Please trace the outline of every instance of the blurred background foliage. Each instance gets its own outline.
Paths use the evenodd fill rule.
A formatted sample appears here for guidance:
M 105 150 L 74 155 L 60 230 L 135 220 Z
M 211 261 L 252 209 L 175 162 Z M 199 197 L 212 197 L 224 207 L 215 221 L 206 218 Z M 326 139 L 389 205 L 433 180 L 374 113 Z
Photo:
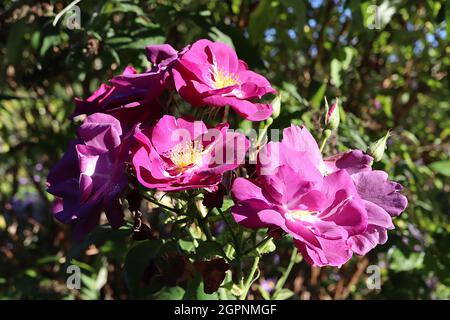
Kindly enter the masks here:
M 277 299 L 385 299 L 389 298 L 450 299 L 449 217 L 450 213 L 450 77 L 450 24 L 450 1 L 279 0 L 238 0 L 208 1 L 204 0 L 92 1 L 83 0 L 77 4 L 81 10 L 81 29 L 70 29 L 64 18 L 53 27 L 55 17 L 70 1 L 5 1 L 0 4 L 0 298 L 109 299 L 136 297 L 171 298 L 205 298 L 191 281 L 186 285 L 152 289 L 153 282 L 135 278 L 164 268 L 171 256 L 147 266 L 148 261 L 162 250 L 153 243 L 134 243 L 129 241 L 132 225 L 127 225 L 115 232 L 103 225 L 81 244 L 73 245 L 68 228 L 53 220 L 50 210 L 52 200 L 45 190 L 45 178 L 49 169 L 63 153 L 76 128 L 66 118 L 74 109 L 73 97 L 86 97 L 99 86 L 130 64 L 142 71 L 148 66 L 143 48 L 147 44 L 168 43 L 179 49 L 202 37 L 230 44 L 250 67 L 265 75 L 281 93 L 281 113 L 271 128 L 283 128 L 292 123 L 303 123 L 320 138 L 320 117 L 324 110 L 323 97 L 340 97 L 343 106 L 340 128 L 324 151 L 329 154 L 349 148 L 365 148 L 392 128 L 392 136 L 383 159 L 375 165 L 404 185 L 409 202 L 408 210 L 395 220 L 396 229 L 390 233 L 389 242 L 362 258 L 355 257 L 342 268 L 313 268 L 304 262 L 296 264 L 286 283 L 286 290 L 277 293 Z M 268 298 L 277 278 L 287 265 L 292 244 L 281 240 L 276 251 L 263 255 L 260 280 L 253 285 L 249 299 Z M 66 286 L 66 264 L 70 261 L 82 269 L 82 290 L 69 290 Z M 366 266 L 375 264 L 381 267 L 382 283 L 380 290 L 368 290 Z M 190 251 L 187 243 L 180 243 L 181 250 Z M 250 126 L 243 120 L 239 125 L 243 128 Z M 373 9 L 378 4 L 378 20 Z M 143 263 L 126 263 L 133 259 Z

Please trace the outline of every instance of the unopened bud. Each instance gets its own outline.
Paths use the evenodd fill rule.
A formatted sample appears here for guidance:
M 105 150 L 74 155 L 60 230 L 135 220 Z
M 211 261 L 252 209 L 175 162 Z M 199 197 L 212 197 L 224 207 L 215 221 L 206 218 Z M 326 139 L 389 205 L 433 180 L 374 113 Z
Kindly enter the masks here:
M 271 117 L 274 119 L 278 118 L 279 114 L 280 116 L 281 106 L 281 95 L 277 95 L 272 101 L 271 103 L 273 112 L 272 113 Z
M 326 111 L 324 123 L 326 129 L 336 130 L 339 126 L 340 120 L 340 114 L 339 99 L 336 99 L 335 103 L 333 103 L 330 107 L 326 98 L 325 96 L 325 103 Z
M 375 162 L 376 161 L 380 161 L 382 158 L 384 154 L 385 148 L 386 150 L 387 141 L 390 136 L 390 132 L 389 130 L 385 136 L 370 144 L 367 150 L 367 153 L 373 157 Z

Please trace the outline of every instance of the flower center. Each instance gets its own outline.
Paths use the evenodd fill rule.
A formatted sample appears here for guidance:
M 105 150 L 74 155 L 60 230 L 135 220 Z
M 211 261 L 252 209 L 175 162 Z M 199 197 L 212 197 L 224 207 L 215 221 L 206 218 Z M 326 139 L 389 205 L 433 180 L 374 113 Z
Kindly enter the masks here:
M 311 219 L 316 212 L 315 211 L 301 210 L 291 210 L 293 211 L 289 211 L 286 215 L 288 219 L 295 220 L 311 220 Z
M 184 168 L 189 166 L 193 164 L 196 164 L 200 162 L 202 158 L 203 147 L 200 140 L 196 140 L 194 141 L 190 141 L 183 144 L 179 144 L 174 147 L 171 151 L 169 156 L 172 162 L 179 168 Z
M 232 73 L 229 73 L 222 69 L 220 69 L 215 65 L 213 65 L 213 70 L 212 74 L 213 78 L 214 86 L 217 89 L 221 89 L 230 86 L 235 85 L 239 85 L 240 83 L 239 79 L 237 75 Z

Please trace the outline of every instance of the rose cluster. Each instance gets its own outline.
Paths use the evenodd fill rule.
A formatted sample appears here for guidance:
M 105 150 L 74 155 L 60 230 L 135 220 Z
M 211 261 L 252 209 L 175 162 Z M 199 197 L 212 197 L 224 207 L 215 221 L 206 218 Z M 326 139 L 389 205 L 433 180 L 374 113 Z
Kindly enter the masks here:
M 76 108 L 71 118 L 85 117 L 77 132 L 77 138 L 70 142 L 66 153 L 50 172 L 48 178 L 48 191 L 56 197 L 53 213 L 60 222 L 73 224 L 75 237 L 80 239 L 97 225 L 103 211 L 114 229 L 124 224 L 122 199 L 133 187 L 133 182 L 139 184 L 139 188 L 171 192 L 192 189 L 203 189 L 209 192 L 223 189 L 224 174 L 236 169 L 244 163 L 250 142 L 243 134 L 230 130 L 227 122 L 214 126 L 186 117 L 174 117 L 168 110 L 166 100 L 182 98 L 190 107 L 217 110 L 229 108 L 239 116 L 251 121 L 267 120 L 273 114 L 272 106 L 260 100 L 267 94 L 277 93 L 266 78 L 250 70 L 245 62 L 239 59 L 234 50 L 225 44 L 206 40 L 200 40 L 179 51 L 166 44 L 146 46 L 146 55 L 152 66 L 142 74 L 129 66 L 119 75 L 104 84 L 87 99 L 75 99 Z M 393 229 L 392 217 L 399 215 L 406 208 L 407 200 L 401 193 L 402 186 L 389 180 L 385 172 L 371 169 L 372 157 L 359 150 L 353 150 L 323 159 L 317 143 L 305 127 L 293 125 L 284 130 L 282 142 L 271 142 L 259 149 L 255 173 L 251 178 L 232 175 L 231 193 L 235 205 L 230 210 L 236 222 L 246 228 L 267 228 L 270 235 L 290 234 L 297 247 L 309 263 L 319 266 L 340 266 L 354 254 L 362 255 L 387 240 L 387 230 Z

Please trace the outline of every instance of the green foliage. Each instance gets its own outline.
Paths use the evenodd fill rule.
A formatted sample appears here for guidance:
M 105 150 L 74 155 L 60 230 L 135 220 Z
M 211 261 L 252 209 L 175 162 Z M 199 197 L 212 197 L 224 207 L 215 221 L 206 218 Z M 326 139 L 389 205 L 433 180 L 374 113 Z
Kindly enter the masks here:
M 272 299 L 275 300 L 286 300 L 292 297 L 294 294 L 295 293 L 290 290 L 285 288 L 283 288 L 274 295 Z
M 162 245 L 161 241 L 155 240 L 147 240 L 142 242 L 136 243 L 128 252 L 125 261 L 124 268 L 125 278 L 126 282 L 132 293 L 133 293 L 137 296 L 141 296 L 144 295 L 141 283 L 145 271 L 149 264 L 151 259 L 155 258 L 157 256 Z

